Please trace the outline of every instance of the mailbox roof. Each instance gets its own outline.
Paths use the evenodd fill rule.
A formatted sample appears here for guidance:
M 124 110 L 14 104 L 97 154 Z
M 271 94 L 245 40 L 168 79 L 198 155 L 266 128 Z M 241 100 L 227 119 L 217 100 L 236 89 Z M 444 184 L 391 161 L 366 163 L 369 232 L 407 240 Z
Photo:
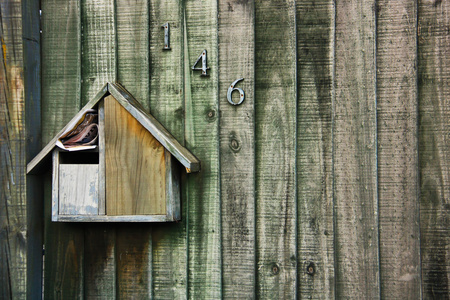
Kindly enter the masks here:
M 88 102 L 74 117 L 27 165 L 27 173 L 31 174 L 38 173 L 42 167 L 46 165 L 45 161 L 49 159 L 49 155 L 56 145 L 56 140 L 65 132 L 72 122 L 77 120 L 88 110 L 93 108 L 101 100 L 107 95 L 111 95 L 146 129 L 185 167 L 188 173 L 192 172 L 196 172 L 200 170 L 200 162 L 187 148 L 183 147 L 164 126 L 150 114 L 146 112 L 142 106 L 124 87 L 117 83 L 112 83 L 108 82 L 91 101 Z

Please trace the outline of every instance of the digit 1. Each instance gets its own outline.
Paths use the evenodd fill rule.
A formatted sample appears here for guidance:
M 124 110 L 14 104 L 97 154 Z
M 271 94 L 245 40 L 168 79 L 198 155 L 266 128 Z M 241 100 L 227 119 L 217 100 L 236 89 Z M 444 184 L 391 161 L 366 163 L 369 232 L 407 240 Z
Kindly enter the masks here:
M 243 90 L 241 88 L 237 88 L 235 87 L 238 82 L 244 80 L 244 78 L 240 78 L 240 79 L 235 80 L 230 86 L 227 91 L 227 98 L 228 102 L 232 105 L 241 105 L 245 98 L 245 94 Z M 236 103 L 232 101 L 232 92 L 234 91 L 238 91 L 240 96 L 240 101 Z
M 206 50 L 207 49 L 203 50 L 201 54 L 196 61 L 192 67 L 192 70 L 197 71 L 202 71 L 201 77 L 202 76 L 209 76 L 209 74 L 207 74 L 207 70 L 211 69 L 208 67 L 207 66 L 207 54 Z M 201 58 L 202 67 L 200 68 L 196 68 L 196 66 L 199 62 Z
M 171 50 L 170 45 L 170 28 L 169 23 L 166 23 L 160 27 L 164 28 L 164 45 L 163 50 Z

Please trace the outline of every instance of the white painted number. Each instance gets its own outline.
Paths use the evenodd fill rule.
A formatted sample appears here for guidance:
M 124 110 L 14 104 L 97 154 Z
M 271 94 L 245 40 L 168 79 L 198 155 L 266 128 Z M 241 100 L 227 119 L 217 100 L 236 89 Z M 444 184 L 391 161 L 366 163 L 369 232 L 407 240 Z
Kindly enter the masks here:
M 241 105 L 245 98 L 245 94 L 243 90 L 241 88 L 237 88 L 235 87 L 238 82 L 244 80 L 244 78 L 239 78 L 241 79 L 238 79 L 233 82 L 228 89 L 227 93 L 227 97 L 228 101 L 231 105 Z M 234 91 L 238 91 L 240 96 L 240 101 L 238 102 L 237 103 L 232 100 L 232 92 Z

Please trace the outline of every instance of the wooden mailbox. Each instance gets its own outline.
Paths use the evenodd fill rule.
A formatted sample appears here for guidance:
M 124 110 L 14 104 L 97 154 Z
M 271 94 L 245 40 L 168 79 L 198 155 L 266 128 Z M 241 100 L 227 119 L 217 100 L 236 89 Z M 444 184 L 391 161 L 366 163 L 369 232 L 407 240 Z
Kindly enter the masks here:
M 50 156 L 53 164 L 52 181 L 52 221 L 73 222 L 163 222 L 180 220 L 180 170 L 178 160 L 185 168 L 188 173 L 200 171 L 200 162 L 193 154 L 179 143 L 154 117 L 147 113 L 137 101 L 119 84 L 107 83 L 103 88 L 44 148 L 27 166 L 27 173 L 34 174 L 42 172 L 50 162 Z M 88 112 L 96 111 L 96 125 L 98 136 L 94 146 L 81 147 L 80 151 L 69 151 L 62 149 L 61 140 L 71 130 L 81 123 Z

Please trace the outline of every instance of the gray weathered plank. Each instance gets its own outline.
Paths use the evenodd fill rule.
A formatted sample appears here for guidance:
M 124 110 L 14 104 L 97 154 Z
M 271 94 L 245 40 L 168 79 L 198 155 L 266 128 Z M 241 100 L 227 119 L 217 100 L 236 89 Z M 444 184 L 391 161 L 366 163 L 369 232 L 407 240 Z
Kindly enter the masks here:
M 193 0 L 185 1 L 184 46 L 185 128 L 185 138 L 186 146 L 193 151 L 202 162 L 202 172 L 187 176 L 187 184 L 186 191 L 188 244 L 187 248 L 188 264 L 188 285 L 187 290 L 189 299 L 217 299 L 222 297 L 220 205 L 219 160 L 218 142 L 219 138 L 218 125 L 218 76 L 219 72 L 218 63 L 217 38 L 217 3 L 213 1 L 200 2 Z M 202 77 L 199 71 L 191 71 L 192 66 L 205 48 L 207 52 L 209 77 Z
M 68 215 L 98 215 L 98 203 L 99 187 L 98 183 L 99 179 L 99 170 L 98 165 L 92 164 L 59 164 L 59 171 L 55 175 L 59 177 L 58 180 L 59 208 L 58 213 Z
M 66 1 L 65 9 L 61 9 L 61 4 L 57 1 L 42 1 L 42 63 L 42 138 L 45 145 L 76 113 L 80 107 L 80 59 L 81 49 L 80 45 L 81 39 L 80 8 L 77 1 Z M 51 184 L 48 180 L 44 182 L 45 186 L 44 202 L 45 237 L 44 294 L 44 298 L 48 299 L 63 298 L 77 299 L 82 297 L 84 284 L 83 275 L 84 230 L 80 228 L 74 228 L 64 224 L 52 223 L 50 219 L 51 195 Z
M 254 93 L 254 42 L 254 1 L 218 1 L 219 16 L 218 20 L 219 56 L 219 85 L 220 127 L 220 157 L 222 233 L 222 259 L 223 297 L 237 299 L 255 299 L 255 172 Z M 245 92 L 245 100 L 240 106 L 234 106 L 227 102 L 227 91 L 231 83 L 240 78 L 245 78 L 236 85 Z M 240 98 L 240 93 L 236 90 L 232 95 L 236 103 Z
M 184 44 L 183 37 L 183 14 L 181 1 L 167 1 L 151 0 L 150 5 L 150 71 L 151 77 L 150 86 L 150 111 L 173 135 L 180 143 L 184 146 L 184 126 L 183 55 Z M 186 204 L 185 197 L 181 197 L 184 202 L 181 206 L 181 221 L 173 224 L 154 224 L 152 233 L 153 257 L 152 275 L 153 279 L 153 294 L 155 299 L 187 299 L 187 259 Z M 169 22 L 170 30 L 170 42 L 171 50 L 164 50 L 164 29 L 160 26 Z M 175 163 L 175 167 L 180 165 Z M 178 171 L 182 171 L 182 166 Z
M 335 231 L 336 298 L 374 299 L 380 297 L 378 243 L 378 224 L 376 138 L 377 127 L 376 120 L 376 107 L 375 32 L 375 20 L 374 1 L 336 1 L 335 62 L 335 95 L 334 120 L 334 155 Z
M 323 0 L 321 1 L 297 1 L 297 52 L 298 58 L 297 75 L 298 99 L 297 166 L 298 194 L 298 259 L 299 297 L 303 299 L 334 299 L 334 249 L 332 147 L 332 105 L 333 101 L 334 25 L 334 1 Z
M 418 2 L 418 56 L 419 124 L 420 200 L 420 221 L 422 276 L 422 297 L 428 299 L 448 299 L 450 295 L 450 220 L 449 216 L 450 198 L 450 98 L 450 36 L 448 31 L 450 26 L 450 3 L 446 1 L 423 1 Z
M 379 223 L 380 239 L 380 282 L 382 299 L 420 299 L 420 248 L 418 186 L 418 137 L 417 116 L 418 100 L 417 96 L 416 41 L 416 3 L 412 1 L 378 1 L 377 6 L 377 86 L 378 160 Z
M 256 144 L 255 148 L 256 164 L 256 243 L 257 247 L 256 296 L 263 299 L 295 299 L 297 295 L 297 229 L 296 225 L 297 213 L 296 158 L 296 116 L 297 106 L 296 71 L 296 38 L 295 1 L 275 0 L 273 1 L 255 1 L 255 108 L 256 112 L 255 127 Z
M 22 8 L 21 1 L 0 1 L 0 36 L 1 40 L 0 93 L 0 147 L 1 151 L 0 168 L 0 182 L 1 186 L 0 205 L 0 222 L 1 226 L 0 237 L 0 299 L 25 299 L 27 284 L 26 279 L 27 250 L 26 245 L 27 241 L 26 204 L 26 182 L 22 167 L 25 163 L 25 148 L 26 142 L 24 132 L 25 128 L 24 69 L 22 37 Z
M 23 51 L 24 69 L 27 70 L 24 74 L 25 120 L 25 138 L 27 142 L 25 153 L 26 157 L 24 164 L 30 160 L 41 148 L 41 67 L 40 46 L 40 17 L 39 13 L 40 1 L 34 0 L 24 0 L 22 4 L 23 43 L 24 47 Z M 42 294 L 42 256 L 43 234 L 43 194 L 42 183 L 37 176 L 28 176 L 26 179 L 27 189 L 26 193 L 27 217 L 27 264 L 26 277 L 27 285 L 26 290 L 28 299 L 38 299 Z

